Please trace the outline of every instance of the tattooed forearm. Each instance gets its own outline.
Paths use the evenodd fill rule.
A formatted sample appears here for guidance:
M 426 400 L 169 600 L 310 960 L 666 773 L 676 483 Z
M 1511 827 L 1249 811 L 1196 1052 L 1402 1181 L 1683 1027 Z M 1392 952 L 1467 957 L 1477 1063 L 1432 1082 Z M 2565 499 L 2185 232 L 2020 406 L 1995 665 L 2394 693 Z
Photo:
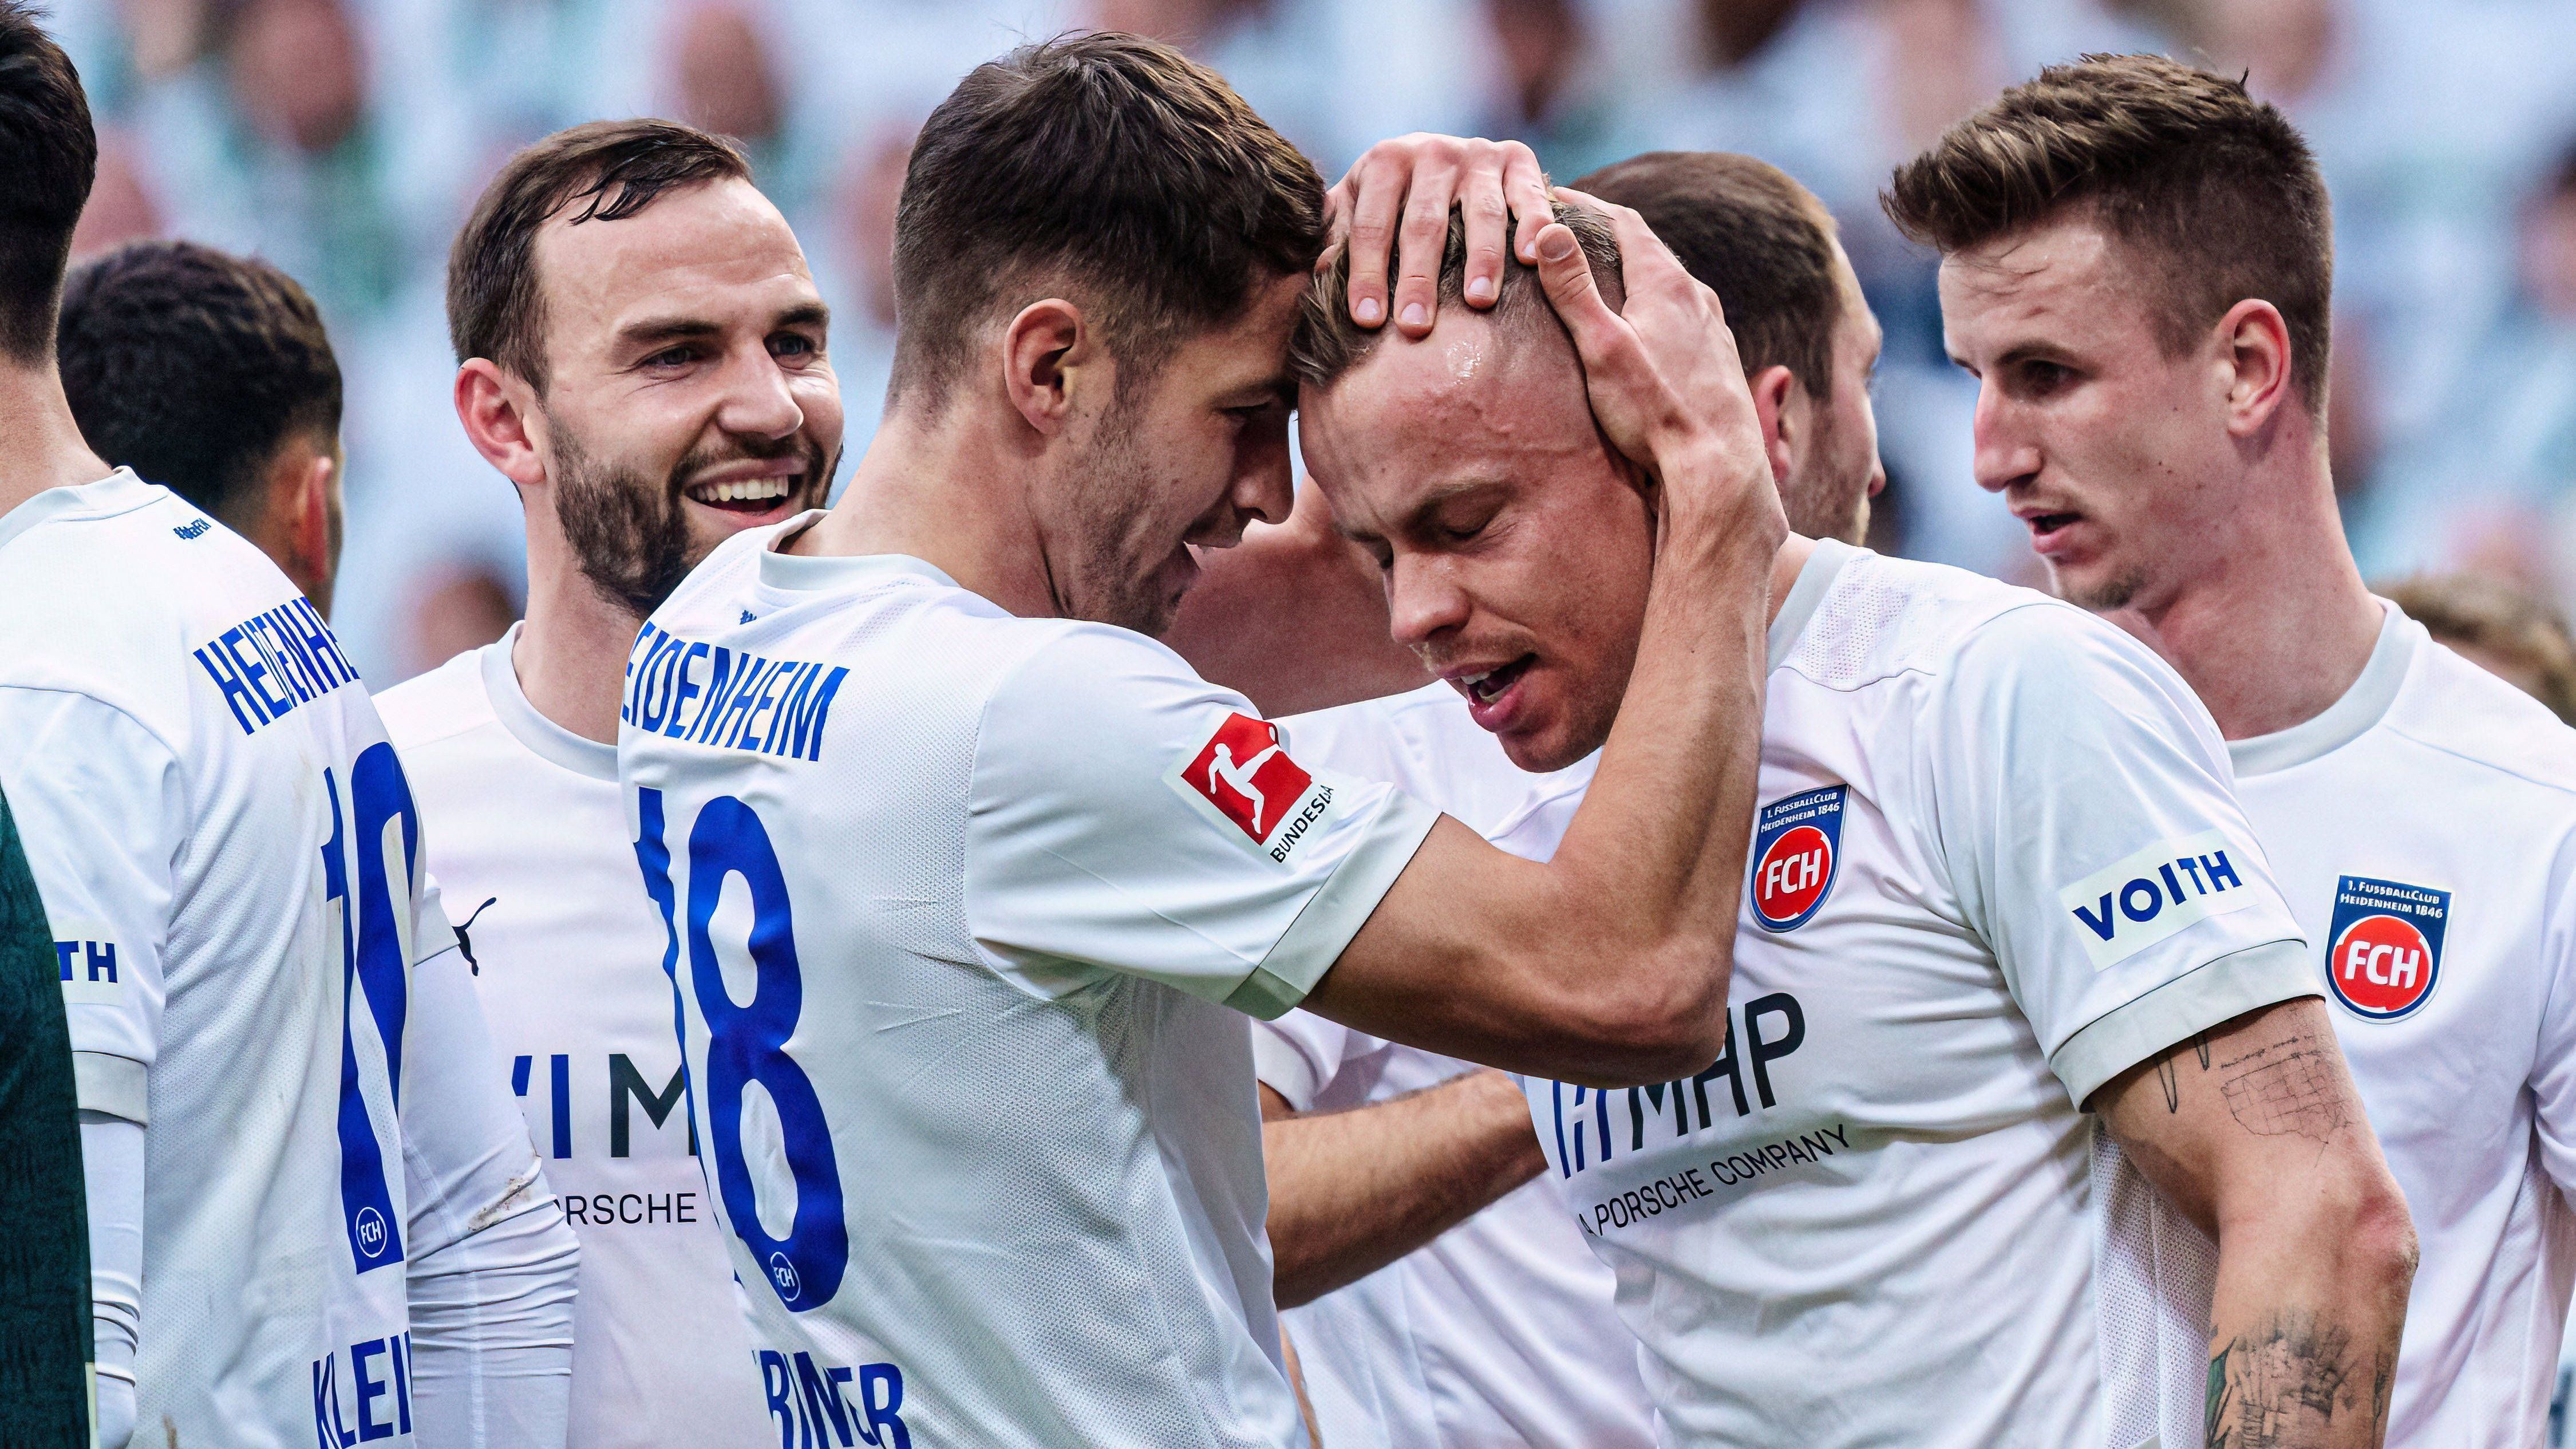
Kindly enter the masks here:
M 2180 1048 L 2176 1047 L 2157 1059 L 2155 1066 L 2168 1114 L 2179 1114 L 2181 1099 L 2181 1079 L 2179 1069 Z M 2205 1075 L 2211 1068 L 2211 1049 L 2207 1033 L 2203 1031 L 2190 1039 L 2201 1071 Z
M 2330 1140 L 2345 1123 L 2344 1095 L 2326 1046 L 2313 1036 L 2303 1033 L 2257 1048 L 2218 1067 L 2221 1085 L 2231 1116 L 2249 1131 L 2263 1137 L 2294 1133 L 2322 1143 Z
M 2304 1313 L 2281 1313 L 2233 1340 L 2210 1360 L 2205 1417 L 2207 1449 L 2288 1449 L 2325 1444 L 2338 1433 L 2348 1436 L 2356 1422 L 2367 1425 L 2372 1444 L 2384 1433 L 2393 1363 L 2387 1353 L 2356 1353 L 2349 1332 Z

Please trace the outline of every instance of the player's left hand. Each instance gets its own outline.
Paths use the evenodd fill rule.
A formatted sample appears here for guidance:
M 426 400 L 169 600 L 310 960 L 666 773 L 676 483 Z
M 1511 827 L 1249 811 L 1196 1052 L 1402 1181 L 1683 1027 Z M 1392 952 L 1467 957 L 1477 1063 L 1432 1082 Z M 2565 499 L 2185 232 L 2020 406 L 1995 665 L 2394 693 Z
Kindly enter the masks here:
M 1449 209 L 1463 206 L 1468 254 L 1463 296 L 1471 308 L 1488 308 L 1498 299 L 1504 269 L 1506 233 L 1517 216 L 1517 235 L 1508 238 L 1522 263 L 1537 265 L 1536 235 L 1552 218 L 1546 178 L 1533 151 L 1526 144 L 1415 133 L 1371 146 L 1326 196 L 1327 262 L 1342 245 L 1352 248 L 1347 302 L 1358 325 L 1375 328 L 1392 315 L 1401 334 L 1418 338 L 1433 329 Z M 1391 271 L 1397 279 L 1391 310 L 1386 282 Z

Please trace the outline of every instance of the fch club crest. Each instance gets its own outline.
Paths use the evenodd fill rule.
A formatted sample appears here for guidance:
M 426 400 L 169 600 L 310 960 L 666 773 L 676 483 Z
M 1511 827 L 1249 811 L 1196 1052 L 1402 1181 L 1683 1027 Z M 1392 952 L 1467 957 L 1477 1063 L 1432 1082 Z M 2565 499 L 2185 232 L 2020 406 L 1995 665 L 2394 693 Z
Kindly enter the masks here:
M 1757 816 L 1751 894 L 1755 918 L 1765 929 L 1784 932 L 1798 927 L 1814 915 L 1829 894 L 1838 872 L 1840 835 L 1848 786 L 1837 784 L 1789 796 L 1763 807 Z
M 2342 876 L 2338 883 L 2325 963 L 2327 982 L 2337 1002 L 2367 1021 L 2393 1021 L 2413 1013 L 2429 998 L 2437 981 L 2452 893 L 2447 891 L 2355 876 Z

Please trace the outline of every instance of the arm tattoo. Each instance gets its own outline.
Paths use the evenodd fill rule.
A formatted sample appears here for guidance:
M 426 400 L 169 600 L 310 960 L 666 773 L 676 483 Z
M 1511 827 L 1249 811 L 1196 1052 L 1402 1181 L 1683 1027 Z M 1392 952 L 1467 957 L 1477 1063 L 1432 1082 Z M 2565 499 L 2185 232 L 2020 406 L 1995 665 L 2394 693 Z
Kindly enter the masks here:
M 2231 1114 L 2239 1124 L 2260 1137 L 2295 1133 L 2321 1143 L 2328 1142 L 2345 1123 L 2345 1107 L 2330 1057 L 2312 1034 L 2303 1033 L 2260 1047 L 2220 1065 L 2221 1087 Z
M 2302 1313 L 2281 1313 L 2232 1341 L 2210 1360 L 2206 1394 L 2206 1449 L 2290 1449 L 2324 1442 L 2339 1416 L 2363 1418 L 2375 1432 L 2384 1431 L 2393 1366 L 2387 1353 L 2376 1354 L 2366 1375 L 2353 1354 L 2349 1333 Z
M 2176 1047 L 2157 1059 L 2156 1070 L 2164 1096 L 2169 1115 L 2179 1114 L 2181 1089 L 2177 1058 L 2180 1048 Z M 2201 1072 L 2206 1073 L 2211 1067 L 2211 1050 L 2206 1031 L 2191 1038 Z

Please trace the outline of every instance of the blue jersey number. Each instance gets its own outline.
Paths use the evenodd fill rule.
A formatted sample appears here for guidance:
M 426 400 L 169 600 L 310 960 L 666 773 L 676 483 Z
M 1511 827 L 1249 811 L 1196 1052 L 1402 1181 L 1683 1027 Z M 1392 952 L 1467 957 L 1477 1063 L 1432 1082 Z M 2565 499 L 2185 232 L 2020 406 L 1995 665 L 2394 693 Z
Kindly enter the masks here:
M 339 902 L 344 966 L 343 1051 L 338 1116 L 344 1220 L 357 1273 L 403 1261 L 400 1223 L 389 1191 L 384 1152 L 369 1111 L 351 1022 L 362 998 L 385 1051 L 387 1102 L 398 1107 L 409 973 L 399 924 L 412 899 L 409 866 L 417 859 L 419 828 L 414 802 L 392 746 L 381 741 L 361 753 L 350 773 L 348 807 L 345 817 L 338 782 L 327 768 L 323 777 L 332 813 L 332 835 L 323 852 L 327 899 Z M 388 824 L 400 822 L 403 873 L 395 875 L 383 844 Z M 349 866 L 356 865 L 354 892 Z
M 765 827 L 751 807 L 730 796 L 714 798 L 700 811 L 689 832 L 687 910 L 682 918 L 669 875 L 662 791 L 639 789 L 638 863 L 669 928 L 684 918 L 689 989 L 708 1028 L 704 1080 L 691 1086 L 705 1091 L 707 1131 L 725 1216 L 784 1305 L 797 1313 L 820 1307 L 834 1298 L 848 1264 L 848 1239 L 835 1150 L 816 1089 L 785 1046 L 801 1015 L 802 983 L 785 880 Z M 796 1193 L 796 1208 L 786 1237 L 773 1239 L 763 1227 L 742 1142 L 743 1088 L 756 1081 L 774 1104 Z M 756 974 L 751 1001 L 737 1004 L 725 986 L 710 927 L 726 878 L 738 874 L 748 888 L 753 914 L 746 947 Z M 664 965 L 678 993 L 682 932 L 672 928 Z

